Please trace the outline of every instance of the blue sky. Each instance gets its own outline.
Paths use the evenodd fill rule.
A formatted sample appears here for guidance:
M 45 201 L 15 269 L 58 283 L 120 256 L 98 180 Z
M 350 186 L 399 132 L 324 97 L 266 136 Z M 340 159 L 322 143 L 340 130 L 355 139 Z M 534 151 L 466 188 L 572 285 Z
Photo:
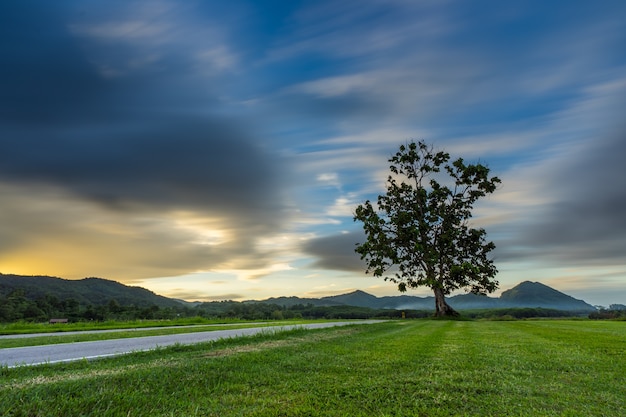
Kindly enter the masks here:
M 525 280 L 538 281 L 594 304 L 626 303 L 626 123 L 623 116 L 626 99 L 626 3 L 619 1 L 330 1 L 48 1 L 20 0 L 0 3 L 0 273 L 53 275 L 71 279 L 96 276 L 145 287 L 161 294 L 190 300 L 259 299 L 283 295 L 318 297 L 360 289 L 379 296 L 398 294 L 395 285 L 363 274 L 365 266 L 352 251 L 364 235 L 352 219 L 355 206 L 384 192 L 389 157 L 406 141 L 422 139 L 458 158 L 486 163 L 502 181 L 501 188 L 475 208 L 475 225 L 485 228 L 497 247 L 494 253 L 501 290 Z M 427 288 L 410 293 L 429 295 Z

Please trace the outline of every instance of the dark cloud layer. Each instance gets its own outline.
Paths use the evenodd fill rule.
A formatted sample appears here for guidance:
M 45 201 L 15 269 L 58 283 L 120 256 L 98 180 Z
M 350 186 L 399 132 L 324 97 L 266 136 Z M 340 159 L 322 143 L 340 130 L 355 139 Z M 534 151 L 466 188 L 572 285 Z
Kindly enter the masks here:
M 366 236 L 361 232 L 351 232 L 337 235 L 326 236 L 309 240 L 303 248 L 306 253 L 316 258 L 313 266 L 318 268 L 334 270 L 357 271 L 365 271 L 365 264 L 355 252 L 356 245 L 364 241 Z
M 0 146 L 0 178 L 19 182 L 48 183 L 111 206 L 123 207 L 124 203 L 134 203 L 176 207 L 191 205 L 200 208 L 224 209 L 230 207 L 236 211 L 263 211 L 273 208 L 278 198 L 274 190 L 276 176 L 274 162 L 240 132 L 223 121 L 193 120 L 181 119 L 154 123 L 139 130 L 132 129 L 117 131 L 103 126 L 98 132 L 85 134 L 69 130 L 34 130 L 26 128 L 16 131 L 4 133 Z
M 626 128 L 622 127 L 610 133 L 608 138 L 596 140 L 575 159 L 562 167 L 553 178 L 546 178 L 545 187 L 554 190 L 555 200 L 550 206 L 544 208 L 543 216 L 521 233 L 521 244 L 529 249 L 533 256 L 552 259 L 559 259 L 571 264 L 590 263 L 601 265 L 620 265 L 626 263 L 626 217 L 623 212 L 626 205 L 626 189 L 623 185 L 626 163 Z
M 132 204 L 174 207 L 191 207 L 239 213 L 248 217 L 260 216 L 267 222 L 280 204 L 277 183 L 281 161 L 264 152 L 257 144 L 259 140 L 244 130 L 247 121 L 215 116 L 210 111 L 216 99 L 210 95 L 201 96 L 193 85 L 198 79 L 186 72 L 156 72 L 149 68 L 124 77 L 108 78 L 100 74 L 85 50 L 68 30 L 68 22 L 60 20 L 57 7 L 35 7 L 34 3 L 27 2 L 18 6 L 2 7 L 2 39 L 0 73 L 3 90 L 0 96 L 0 180 L 53 185 L 80 196 L 117 208 Z M 207 110 L 201 115 L 188 115 L 184 112 L 201 101 Z
M 255 248 L 256 238 L 276 232 L 281 226 L 284 203 L 281 188 L 285 160 L 263 147 L 263 138 L 256 136 L 254 119 L 226 116 L 217 91 L 218 80 L 198 73 L 198 68 L 190 63 L 195 53 L 157 42 L 156 51 L 146 44 L 136 45 L 132 37 L 122 36 L 112 40 L 89 36 L 89 32 L 115 14 L 98 16 L 90 23 L 83 19 L 81 3 L 27 1 L 0 4 L 0 189 L 4 194 L 0 202 L 0 217 L 5 225 L 0 231 L 0 260 L 6 269 L 27 266 L 29 271 L 74 277 L 91 274 L 120 279 L 177 275 L 231 262 L 241 268 L 262 268 L 270 257 Z M 159 57 L 154 63 L 134 65 L 132 59 L 144 58 L 148 53 Z M 119 71 L 107 72 L 108 65 L 118 66 Z M 119 28 L 103 26 L 114 35 Z M 150 36 L 140 41 L 151 43 Z
M 3 125 L 19 124 L 38 125 L 57 125 L 69 119 L 80 120 L 94 110 L 95 102 L 106 95 L 107 84 L 97 73 L 94 67 L 87 61 L 62 21 L 63 7 L 51 7 L 51 3 L 27 1 L 9 4 L 4 2 L 0 9 L 0 78 L 3 87 L 0 97 L 0 117 Z

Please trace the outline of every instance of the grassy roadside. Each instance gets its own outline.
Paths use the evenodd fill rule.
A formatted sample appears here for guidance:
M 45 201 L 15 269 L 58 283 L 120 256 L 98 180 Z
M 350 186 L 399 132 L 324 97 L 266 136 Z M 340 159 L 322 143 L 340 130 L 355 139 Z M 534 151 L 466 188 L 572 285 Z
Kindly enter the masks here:
M 239 319 L 207 319 L 199 317 L 171 320 L 146 320 L 120 321 L 112 320 L 100 322 L 96 321 L 92 322 L 76 322 L 64 324 L 33 323 L 27 322 L 20 322 L 4 324 L 0 324 L 0 335 L 10 335 L 44 333 L 61 333 L 77 331 L 94 331 L 98 330 L 133 329 L 160 327 L 169 327 L 199 325 L 226 324 L 249 323 L 251 321 L 243 321 Z
M 110 331 L 99 333 L 89 333 L 59 334 L 18 338 L 0 339 L 0 349 L 4 348 L 8 348 L 80 342 L 150 336 L 178 334 L 224 330 L 231 330 L 241 328 L 251 328 L 301 324 L 307 322 L 300 319 L 300 321 L 262 322 L 240 322 L 229 324 L 217 325 L 213 324 L 207 325 L 195 325 L 191 327 L 174 326 L 140 330 L 142 328 L 130 330 Z
M 98 361 L 7 369 L 0 369 L 0 414 L 8 416 L 70 416 L 74 415 L 127 416 L 384 416 L 626 416 L 626 327 L 623 322 L 556 321 L 425 321 L 396 321 L 370 325 L 308 331 L 301 330 L 188 346 L 179 346 Z

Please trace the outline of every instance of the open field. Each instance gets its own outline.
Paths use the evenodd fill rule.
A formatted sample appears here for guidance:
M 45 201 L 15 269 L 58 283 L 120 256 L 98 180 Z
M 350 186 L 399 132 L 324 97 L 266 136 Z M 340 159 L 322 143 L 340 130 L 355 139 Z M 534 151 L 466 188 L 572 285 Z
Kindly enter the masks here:
M 108 416 L 501 416 L 626 416 L 626 322 L 559 321 L 457 321 L 407 320 L 368 325 L 310 331 L 302 330 L 188 346 L 180 346 L 91 362 L 0 369 L 0 416 L 62 416 L 83 415 Z

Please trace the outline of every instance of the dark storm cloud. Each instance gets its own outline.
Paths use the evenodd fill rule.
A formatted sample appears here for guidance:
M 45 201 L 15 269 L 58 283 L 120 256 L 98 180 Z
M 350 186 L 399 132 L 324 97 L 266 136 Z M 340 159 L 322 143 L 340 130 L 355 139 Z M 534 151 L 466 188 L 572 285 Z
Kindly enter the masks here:
M 275 176 L 272 160 L 240 132 L 223 121 L 175 119 L 162 122 L 155 121 L 151 126 L 117 131 L 104 127 L 97 133 L 86 133 L 71 131 L 49 131 L 25 129 L 5 133 L 0 144 L 0 178 L 15 182 L 47 183 L 63 187 L 74 193 L 113 206 L 121 206 L 125 203 L 143 203 L 175 207 L 187 205 L 225 209 L 229 207 L 238 212 L 272 207 L 278 197 L 273 193 Z
M 263 151 L 255 138 L 244 129 L 248 122 L 209 114 L 217 100 L 198 85 L 201 79 L 173 63 L 176 52 L 171 52 L 157 68 L 140 69 L 126 76 L 109 78 L 101 73 L 90 57 L 87 48 L 68 29 L 68 14 L 60 6 L 37 2 L 18 2 L 1 8 L 0 81 L 3 87 L 0 96 L 0 182 L 47 184 L 62 188 L 76 195 L 118 208 L 142 205 L 173 208 L 192 207 L 226 212 L 230 215 L 241 215 L 244 220 L 270 221 L 280 203 L 276 184 L 281 161 Z M 185 115 L 186 109 L 200 105 L 207 110 L 198 115 Z
M 521 232 L 519 244 L 525 248 L 521 254 L 548 259 L 558 259 L 573 265 L 581 263 L 600 265 L 619 265 L 626 262 L 626 217 L 623 212 L 626 205 L 626 188 L 625 184 L 626 162 L 626 125 L 610 133 L 607 139 L 600 138 L 590 144 L 585 151 L 562 167 L 552 178 L 546 178 L 544 186 L 554 191 L 554 202 L 543 209 L 543 216 Z M 514 253 L 505 252 L 504 257 L 517 257 Z
M 309 240 L 304 247 L 304 251 L 310 255 L 314 256 L 316 260 L 313 265 L 315 267 L 334 270 L 357 271 L 365 271 L 365 265 L 364 261 L 360 260 L 360 256 L 355 252 L 356 245 L 363 242 L 365 238 L 364 234 L 360 232 L 350 232 L 341 234 L 322 237 Z
M 27 1 L 4 3 L 0 6 L 0 82 L 2 86 L 0 97 L 0 120 L 4 125 L 26 123 L 30 126 L 46 123 L 59 123 L 62 119 L 83 117 L 93 104 L 94 98 L 105 94 L 107 86 L 79 50 L 77 44 L 64 27 L 60 18 L 63 7 L 57 3 L 51 8 L 51 3 Z

